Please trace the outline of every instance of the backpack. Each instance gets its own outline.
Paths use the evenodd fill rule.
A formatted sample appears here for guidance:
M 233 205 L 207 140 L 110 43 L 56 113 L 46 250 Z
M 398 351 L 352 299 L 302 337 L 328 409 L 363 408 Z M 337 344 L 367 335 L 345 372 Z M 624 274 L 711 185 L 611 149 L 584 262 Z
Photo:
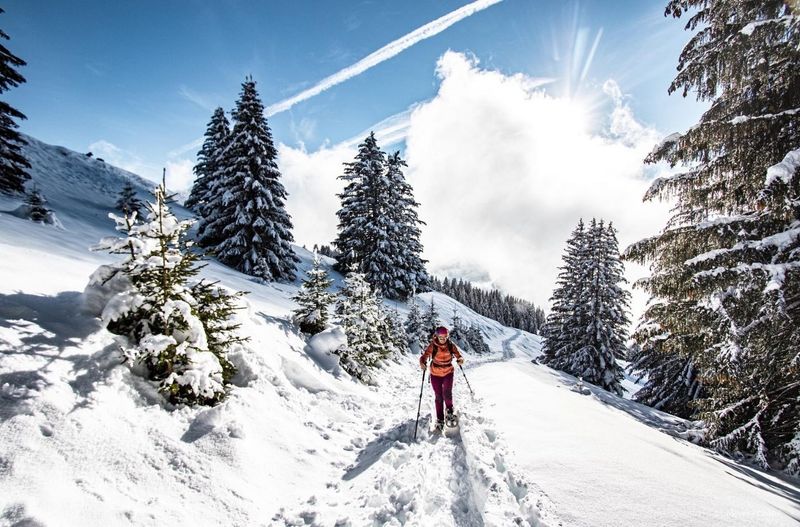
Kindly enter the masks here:
M 439 348 L 434 342 L 434 347 L 433 351 L 431 355 L 431 359 L 433 363 L 439 366 L 447 366 L 451 364 L 454 354 L 453 347 L 454 349 L 454 344 L 448 339 L 446 349 L 450 352 L 450 356 L 446 362 L 442 363 L 435 360 L 437 352 Z

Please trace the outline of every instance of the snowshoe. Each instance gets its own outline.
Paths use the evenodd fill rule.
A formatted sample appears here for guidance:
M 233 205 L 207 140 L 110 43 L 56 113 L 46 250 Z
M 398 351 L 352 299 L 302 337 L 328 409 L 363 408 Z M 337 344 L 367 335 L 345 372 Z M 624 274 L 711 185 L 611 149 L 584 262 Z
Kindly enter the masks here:
M 448 408 L 446 415 L 445 422 L 448 428 L 453 428 L 458 426 L 458 416 L 452 408 Z

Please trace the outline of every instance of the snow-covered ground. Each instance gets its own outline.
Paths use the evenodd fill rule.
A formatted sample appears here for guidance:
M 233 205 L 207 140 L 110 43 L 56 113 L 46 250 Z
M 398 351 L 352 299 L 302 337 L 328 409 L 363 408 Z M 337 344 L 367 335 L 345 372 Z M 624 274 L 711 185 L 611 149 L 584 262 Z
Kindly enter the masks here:
M 463 375 L 458 370 L 454 396 L 461 413 L 460 433 L 441 437 L 429 433 L 432 396 L 413 355 L 387 362 L 372 388 L 322 369 L 289 319 L 297 284 L 261 284 L 213 262 L 202 273 L 233 289 L 249 291 L 240 319 L 250 342 L 232 358 L 239 370 L 230 398 L 215 408 L 167 408 L 148 382 L 132 374 L 120 358 L 114 338 L 83 310 L 82 292 L 93 269 L 117 257 L 87 250 L 103 236 L 113 235 L 113 223 L 105 217 L 129 174 L 77 153 L 32 141 L 27 151 L 34 164 L 33 175 L 64 227 L 41 226 L 0 212 L 0 525 L 432 525 L 486 526 L 533 525 L 786 526 L 800 523 L 800 489 L 797 482 L 744 467 L 684 440 L 692 433 L 685 421 L 587 387 L 579 393 L 572 378 L 531 362 L 540 352 L 539 338 L 480 317 L 446 296 L 434 293 L 419 294 L 418 303 L 434 303 L 447 320 L 456 308 L 464 321 L 480 324 L 494 353 L 484 358 L 468 357 L 464 371 L 476 395 L 469 394 Z M 424 395 L 417 439 L 413 439 L 420 387 Z M 0 210 L 14 210 L 19 201 L 0 197 Z M 311 266 L 311 254 L 298 247 L 303 269 Z M 136 180 L 145 198 L 146 183 Z M 403 315 L 408 306 L 395 305 Z

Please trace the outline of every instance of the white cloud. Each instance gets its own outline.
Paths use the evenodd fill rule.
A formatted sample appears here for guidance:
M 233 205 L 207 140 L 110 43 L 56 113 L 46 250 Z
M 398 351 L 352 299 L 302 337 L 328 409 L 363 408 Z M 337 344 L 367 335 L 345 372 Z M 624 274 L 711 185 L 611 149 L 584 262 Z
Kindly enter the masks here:
M 316 120 L 304 117 L 297 123 L 293 118 L 290 123 L 291 130 L 295 138 L 298 143 L 304 143 L 312 139 L 315 135 L 317 124 Z
M 194 179 L 194 175 L 192 171 L 194 163 L 188 159 L 181 159 L 174 161 L 168 161 L 166 165 L 166 184 L 168 189 L 173 192 L 186 193 L 190 191 Z
M 405 141 L 410 124 L 410 117 L 415 106 L 412 107 L 399 113 L 392 115 L 373 125 L 368 129 L 363 131 L 347 140 L 344 141 L 339 145 L 354 149 L 368 136 L 370 132 L 374 132 L 377 140 L 382 149 L 387 151 L 393 146 Z
M 308 153 L 302 148 L 296 148 L 280 143 L 278 147 L 278 161 L 284 184 L 289 195 L 286 205 L 288 211 L 292 217 L 294 238 L 298 244 L 305 244 L 310 248 L 315 244 L 330 244 L 335 237 L 338 221 L 335 214 L 340 204 L 337 195 L 343 188 L 343 183 L 336 178 L 343 173 L 343 163 L 352 160 L 356 152 L 355 148 L 342 144 L 331 147 L 324 147 L 314 153 Z
M 632 242 L 657 232 L 664 224 L 667 205 L 642 204 L 641 198 L 649 184 L 643 173 L 642 161 L 660 135 L 636 122 L 629 108 L 623 104 L 621 91 L 614 83 L 607 86 L 609 91 L 616 87 L 610 130 L 591 125 L 579 102 L 550 96 L 530 86 L 524 75 L 511 76 L 480 69 L 474 59 L 450 51 L 440 58 L 437 69 L 442 82 L 437 95 L 430 101 L 418 106 L 412 115 L 407 142 L 408 177 L 421 204 L 420 215 L 427 225 L 422 232 L 426 255 L 434 272 L 455 267 L 485 269 L 497 287 L 548 306 L 565 242 L 580 218 L 598 217 L 613 222 L 619 232 L 621 250 Z M 634 311 L 640 312 L 643 300 L 640 296 Z M 640 269 L 629 272 L 629 276 L 642 273 Z
M 265 113 L 268 117 L 284 111 L 301 102 L 317 95 L 341 83 L 346 81 L 391 58 L 419 42 L 437 35 L 459 21 L 502 1 L 503 0 L 477 0 L 451 12 L 393 41 L 353 64 L 327 77 L 318 83 L 296 95 L 273 104 L 266 108 Z

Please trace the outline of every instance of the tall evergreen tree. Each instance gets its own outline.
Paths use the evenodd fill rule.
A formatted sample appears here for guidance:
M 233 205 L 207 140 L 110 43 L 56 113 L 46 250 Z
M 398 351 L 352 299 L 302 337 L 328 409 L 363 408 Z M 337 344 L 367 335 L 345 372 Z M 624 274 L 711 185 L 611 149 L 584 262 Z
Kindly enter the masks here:
M 334 244 L 340 254 L 337 269 L 343 271 L 354 265 L 363 273 L 379 294 L 388 298 L 404 300 L 410 297 L 413 291 L 426 289 L 428 278 L 421 255 L 422 250 L 419 227 L 421 223 L 415 211 L 419 204 L 414 200 L 412 188 L 405 180 L 402 169 L 405 164 L 397 152 L 388 158 L 378 145 L 373 132 L 360 145 L 355 161 L 345 164 L 345 172 L 340 178 L 347 182 L 345 188 L 340 195 L 341 207 L 337 214 L 339 221 L 339 232 Z
M 626 313 L 630 295 L 618 285 L 624 282 L 623 269 L 619 254 L 618 245 L 613 227 L 592 221 L 588 232 L 581 221 L 570 239 L 564 258 L 565 263 L 559 275 L 558 285 L 553 297 L 553 311 L 546 327 L 545 360 L 550 366 L 580 377 L 604 389 L 621 395 L 623 391 L 620 382 L 623 377 L 622 368 L 615 359 L 625 359 L 628 317 Z
M 10 194 L 23 192 L 25 183 L 31 177 L 26 170 L 32 167 L 22 153 L 21 145 L 27 144 L 17 131 L 18 125 L 15 121 L 26 119 L 26 116 L 5 102 L 0 100 L 0 192 Z M 0 42 L 0 94 L 27 81 L 15 68 L 26 66 L 26 62 L 9 51 L 4 45 Z M 0 39 L 7 40 L 11 39 L 4 31 L 0 30 Z M 5 11 L 0 7 L 0 15 Z
M 586 380 L 620 395 L 623 391 L 620 383 L 624 376 L 622 368 L 615 359 L 626 359 L 627 327 L 630 321 L 627 315 L 630 294 L 619 285 L 626 282 L 615 232 L 611 225 L 604 226 L 602 221 L 598 224 L 593 220 L 589 235 L 590 245 L 590 255 L 588 271 L 588 324 L 582 351 L 578 355 L 576 363 L 580 365 L 575 370 L 585 372 L 582 377 Z
M 385 288 L 387 298 L 406 300 L 416 291 L 426 291 L 429 287 L 428 283 L 429 279 L 425 267 L 426 261 L 421 258 L 423 247 L 420 240 L 421 234 L 419 226 L 425 224 L 419 218 L 417 212 L 419 205 L 414 198 L 413 189 L 407 182 L 401 168 L 407 166 L 398 151 L 388 156 L 386 172 L 389 192 L 387 198 L 386 213 L 390 221 L 389 241 L 394 262 L 394 280 L 387 284 Z
M 135 213 L 140 214 L 143 205 L 136 195 L 136 192 L 130 180 L 126 180 L 125 184 L 119 193 L 116 205 L 117 210 L 121 211 L 124 215 L 131 216 Z
M 389 192 L 388 180 L 385 176 L 386 155 L 378 146 L 373 132 L 360 145 L 355 161 L 346 163 L 344 174 L 338 178 L 347 182 L 343 191 L 340 195 L 341 207 L 337 214 L 339 221 L 339 231 L 334 244 L 341 256 L 337 264 L 337 270 L 344 273 L 354 265 L 359 272 L 364 273 L 371 284 L 382 285 L 393 272 L 393 264 L 384 240 L 389 236 L 390 224 L 385 208 L 385 196 Z
M 674 197 L 677 201 L 665 230 L 627 249 L 630 259 L 651 263 L 652 276 L 641 284 L 654 298 L 636 335 L 644 354 L 652 356 L 646 373 L 668 370 L 669 378 L 650 377 L 651 392 L 659 390 L 683 406 L 681 414 L 698 415 L 708 422 L 710 444 L 724 451 L 748 453 L 764 468 L 774 463 L 800 472 L 800 346 L 800 310 L 798 276 L 798 200 L 797 153 L 800 143 L 800 20 L 792 4 L 780 0 L 750 1 L 671 0 L 665 14 L 680 17 L 692 10 L 686 28 L 696 32 L 679 57 L 678 72 L 668 91 L 695 92 L 698 99 L 712 102 L 697 124 L 683 134 L 672 134 L 646 160 L 683 166 L 681 173 L 655 181 L 644 198 Z M 703 383 L 703 389 L 691 392 L 701 398 L 693 402 L 681 390 L 671 395 L 665 385 L 679 385 L 673 375 L 688 372 Z
M 206 235 L 213 240 L 222 240 L 213 248 L 220 261 L 245 273 L 267 280 L 294 280 L 296 263 L 300 261 L 292 250 L 292 223 L 284 205 L 287 195 L 276 163 L 277 153 L 264 113 L 264 107 L 256 91 L 256 83 L 250 77 L 242 84 L 242 91 L 233 115 L 235 123 L 223 155 L 221 177 L 215 184 L 220 187 L 214 192 L 214 200 L 207 207 L 214 210 L 208 216 L 218 218 L 206 226 Z
M 576 351 L 580 341 L 579 335 L 585 326 L 585 320 L 579 318 L 583 315 L 581 303 L 585 300 L 584 288 L 586 284 L 585 269 L 588 248 L 587 233 L 582 218 L 568 240 L 553 295 L 550 300 L 552 305 L 543 330 L 544 341 L 543 345 L 544 361 L 558 368 L 564 367 L 564 361 Z
M 214 200 L 214 194 L 218 186 L 220 190 L 224 188 L 218 184 L 221 174 L 223 154 L 230 134 L 230 126 L 223 109 L 219 106 L 214 112 L 208 124 L 203 144 L 197 155 L 198 161 L 193 170 L 196 177 L 189 195 L 184 204 L 188 208 L 193 210 L 200 215 L 202 219 L 199 226 L 200 240 L 206 226 L 211 219 L 206 205 Z M 212 240 L 206 240 L 207 244 Z
M 332 281 L 321 264 L 319 257 L 315 254 L 313 268 L 307 272 L 308 277 L 302 284 L 297 294 L 293 299 L 300 305 L 294 312 L 294 320 L 303 332 L 313 335 L 326 329 L 328 318 L 328 307 L 334 302 L 334 295 L 328 293 L 328 289 L 331 285 Z

